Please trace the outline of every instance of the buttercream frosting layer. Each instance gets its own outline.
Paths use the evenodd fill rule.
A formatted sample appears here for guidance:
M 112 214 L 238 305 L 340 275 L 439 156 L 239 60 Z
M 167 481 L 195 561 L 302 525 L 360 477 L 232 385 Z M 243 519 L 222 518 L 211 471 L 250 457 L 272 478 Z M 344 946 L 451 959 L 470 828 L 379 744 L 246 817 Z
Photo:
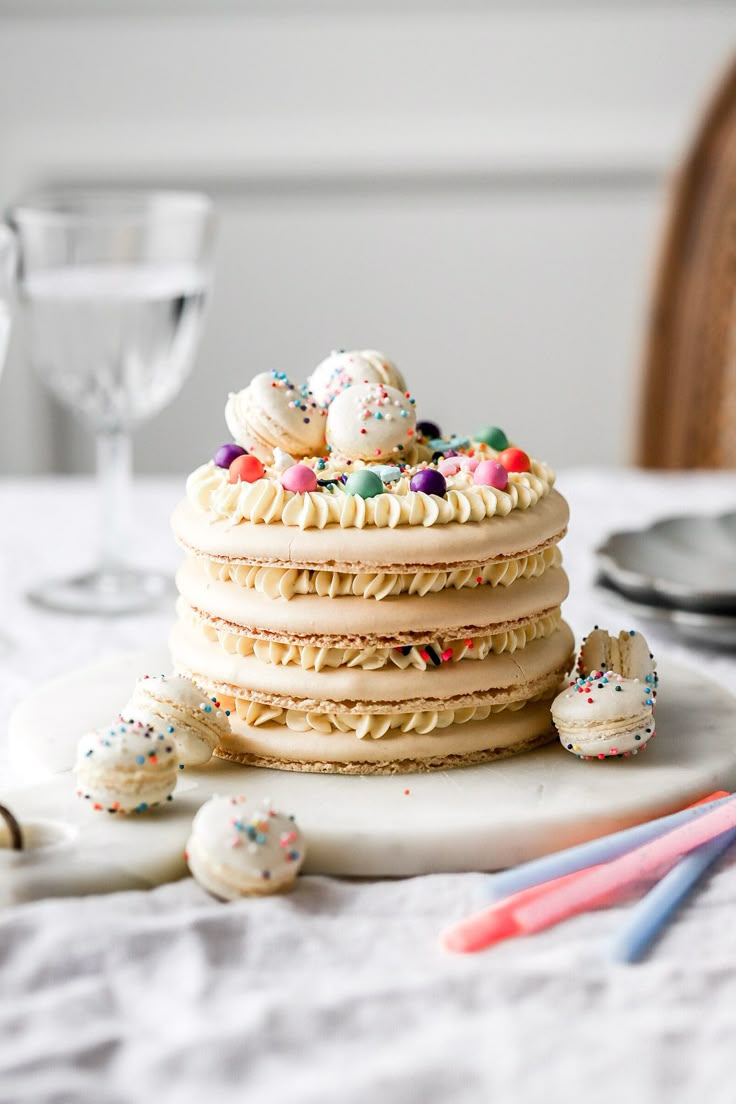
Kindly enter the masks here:
M 250 589 L 255 589 L 273 599 L 289 600 L 298 594 L 316 594 L 322 597 L 334 598 L 354 595 L 362 598 L 379 600 L 400 594 L 422 596 L 445 589 L 474 588 L 483 585 L 510 587 L 517 579 L 540 576 L 547 568 L 561 566 L 562 560 L 561 551 L 555 546 L 531 555 L 446 571 L 438 569 L 406 573 L 372 572 L 351 573 L 338 571 L 256 566 L 208 559 L 204 560 L 208 575 L 215 581 L 231 582 Z
M 505 704 L 559 689 L 559 682 L 571 665 L 574 643 L 571 631 L 564 622 L 548 637 L 533 641 L 517 654 L 491 654 L 481 661 L 446 664 L 428 671 L 387 667 L 370 672 L 345 667 L 324 669 L 318 672 L 295 666 L 286 668 L 261 661 L 254 656 L 231 655 L 192 626 L 180 620 L 171 634 L 171 648 L 176 670 L 193 678 L 201 685 L 214 687 L 216 692 L 252 699 L 266 704 L 304 711 L 331 712 L 338 706 L 344 711 L 383 713 L 445 709 L 486 703 Z
M 514 510 L 527 510 L 549 493 L 554 482 L 554 472 L 542 462 L 531 460 L 531 471 L 510 473 L 506 490 L 475 484 L 471 473 L 462 471 L 448 478 L 444 497 L 411 490 L 409 477 L 405 475 L 383 493 L 367 499 L 348 493 L 341 483 L 331 484 L 329 488 L 303 494 L 289 491 L 276 478 L 264 478 L 251 483 L 229 481 L 228 472 L 210 462 L 196 469 L 187 480 L 187 497 L 196 508 L 211 518 L 238 524 L 244 521 L 267 525 L 276 524 L 303 529 L 321 529 L 332 525 L 344 528 L 387 528 L 474 523 L 497 515 L 505 517 Z
M 193 625 L 211 642 L 218 644 L 228 653 L 245 657 L 252 655 L 260 661 L 280 666 L 299 666 L 306 670 L 318 671 L 327 668 L 350 667 L 369 671 L 392 665 L 402 670 L 409 668 L 424 670 L 439 666 L 442 662 L 481 661 L 489 654 L 516 653 L 532 641 L 549 636 L 559 627 L 561 616 L 559 609 L 516 628 L 472 638 L 441 637 L 432 641 L 429 649 L 421 645 L 394 647 L 371 645 L 350 648 L 296 644 L 272 640 L 262 640 L 248 635 L 220 619 L 212 618 L 180 601 L 178 605 L 179 616 Z
M 444 590 L 421 597 L 402 595 L 371 603 L 350 595 L 332 603 L 314 594 L 296 596 L 289 602 L 274 601 L 258 591 L 239 587 L 233 583 L 212 581 L 201 561 L 189 557 L 177 572 L 177 587 L 189 606 L 248 631 L 253 637 L 305 644 L 356 646 L 374 643 L 399 646 L 410 643 L 430 642 L 440 635 L 473 636 L 514 627 L 559 607 L 568 592 L 568 579 L 562 567 L 548 570 L 538 577 L 521 579 L 509 588 L 480 587 L 476 590 Z
M 521 749 L 533 742 L 542 742 L 543 737 L 555 738 L 550 716 L 549 700 L 527 704 L 523 709 L 492 714 L 485 719 L 434 730 L 426 734 L 397 732 L 379 739 L 357 739 L 354 732 L 344 733 L 336 731 L 327 736 L 315 731 L 293 731 L 283 724 L 256 728 L 233 715 L 232 732 L 218 749 L 218 754 L 228 758 L 255 759 L 274 764 L 304 764 L 304 769 L 311 769 L 322 763 L 331 770 L 350 765 L 402 763 L 402 770 L 415 769 L 414 765 L 430 760 L 440 766 L 443 759 L 458 760 L 492 750 L 509 753 L 515 748 Z
M 408 572 L 429 568 L 447 570 L 484 564 L 535 553 L 558 542 L 565 534 L 569 516 L 568 504 L 558 492 L 552 490 L 531 509 L 488 518 L 471 525 L 456 523 L 439 526 L 421 537 L 410 527 L 372 529 L 368 532 L 355 528 L 302 529 L 279 525 L 233 524 L 227 520 L 215 519 L 185 499 L 177 506 L 172 518 L 173 534 L 185 551 L 212 559 L 231 561 L 242 564 L 343 571 L 354 573 L 381 569 Z

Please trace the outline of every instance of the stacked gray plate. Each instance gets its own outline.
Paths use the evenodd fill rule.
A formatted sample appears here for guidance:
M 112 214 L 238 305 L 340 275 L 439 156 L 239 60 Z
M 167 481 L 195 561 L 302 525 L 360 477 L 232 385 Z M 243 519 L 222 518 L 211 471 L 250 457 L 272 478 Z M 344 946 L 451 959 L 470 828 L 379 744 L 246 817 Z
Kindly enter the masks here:
M 736 648 L 736 511 L 715 517 L 683 516 L 662 520 L 643 530 L 613 533 L 598 550 L 599 584 L 608 595 L 641 618 L 667 625 L 683 637 L 715 647 Z

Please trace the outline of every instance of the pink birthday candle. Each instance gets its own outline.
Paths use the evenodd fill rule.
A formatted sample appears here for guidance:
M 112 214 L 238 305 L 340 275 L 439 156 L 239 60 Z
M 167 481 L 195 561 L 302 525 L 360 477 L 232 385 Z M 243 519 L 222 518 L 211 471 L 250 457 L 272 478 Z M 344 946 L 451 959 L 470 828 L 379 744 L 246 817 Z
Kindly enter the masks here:
M 699 819 L 682 825 L 652 841 L 608 863 L 578 873 L 577 877 L 557 887 L 547 887 L 547 892 L 526 903 L 522 903 L 512 911 L 520 934 L 527 934 L 544 929 L 580 912 L 600 905 L 611 899 L 617 892 L 630 884 L 657 874 L 662 867 L 736 825 L 736 799 L 722 804 Z

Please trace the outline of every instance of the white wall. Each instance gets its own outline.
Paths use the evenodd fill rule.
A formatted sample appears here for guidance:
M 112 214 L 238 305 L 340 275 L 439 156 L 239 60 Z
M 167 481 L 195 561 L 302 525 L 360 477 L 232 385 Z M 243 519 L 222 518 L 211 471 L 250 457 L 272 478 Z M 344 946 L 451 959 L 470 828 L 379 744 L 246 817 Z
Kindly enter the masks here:
M 272 366 L 303 377 L 331 347 L 367 344 L 383 348 L 405 369 L 424 414 L 459 432 L 491 420 L 504 425 L 520 443 L 557 464 L 627 461 L 636 399 L 639 341 L 664 184 L 684 145 L 704 96 L 736 44 L 736 5 L 698 0 L 464 2 L 346 0 L 311 4 L 244 1 L 0 0 L 0 200 L 6 201 L 32 185 L 63 181 L 195 184 L 213 191 L 221 211 L 216 294 L 196 371 L 176 403 L 138 434 L 138 468 L 184 472 L 226 436 L 222 412 L 226 391 Z M 0 396 L 0 471 L 76 470 L 89 460 L 87 437 L 66 417 L 56 412 L 24 364 L 22 334 L 16 333 Z

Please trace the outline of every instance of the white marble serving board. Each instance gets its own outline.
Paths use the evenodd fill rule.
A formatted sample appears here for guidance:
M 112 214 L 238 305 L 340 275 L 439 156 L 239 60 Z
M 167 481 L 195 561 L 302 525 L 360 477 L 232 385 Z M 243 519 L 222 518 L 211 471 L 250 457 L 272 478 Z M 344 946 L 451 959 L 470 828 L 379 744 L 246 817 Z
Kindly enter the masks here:
M 170 664 L 164 647 L 99 663 L 41 687 L 17 709 L 11 721 L 10 746 L 12 766 L 33 784 L 0 795 L 22 820 L 47 819 L 64 826 L 67 838 L 54 850 L 53 874 L 36 862 L 27 895 L 104 891 L 159 884 L 186 875 L 183 853 L 191 820 L 198 807 L 213 793 L 269 797 L 276 807 L 295 815 L 308 841 L 306 872 L 358 876 L 396 876 L 438 872 L 498 869 L 672 811 L 716 789 L 736 789 L 736 699 L 694 672 L 660 663 L 662 687 L 657 709 L 657 738 L 634 759 L 585 762 L 577 759 L 557 745 L 493 764 L 435 773 L 392 776 L 330 776 L 245 768 L 219 761 L 181 774 L 174 801 L 141 816 L 121 817 L 96 812 L 76 797 L 72 763 L 79 733 L 108 722 L 127 699 L 135 678 L 143 673 L 165 671 Z

